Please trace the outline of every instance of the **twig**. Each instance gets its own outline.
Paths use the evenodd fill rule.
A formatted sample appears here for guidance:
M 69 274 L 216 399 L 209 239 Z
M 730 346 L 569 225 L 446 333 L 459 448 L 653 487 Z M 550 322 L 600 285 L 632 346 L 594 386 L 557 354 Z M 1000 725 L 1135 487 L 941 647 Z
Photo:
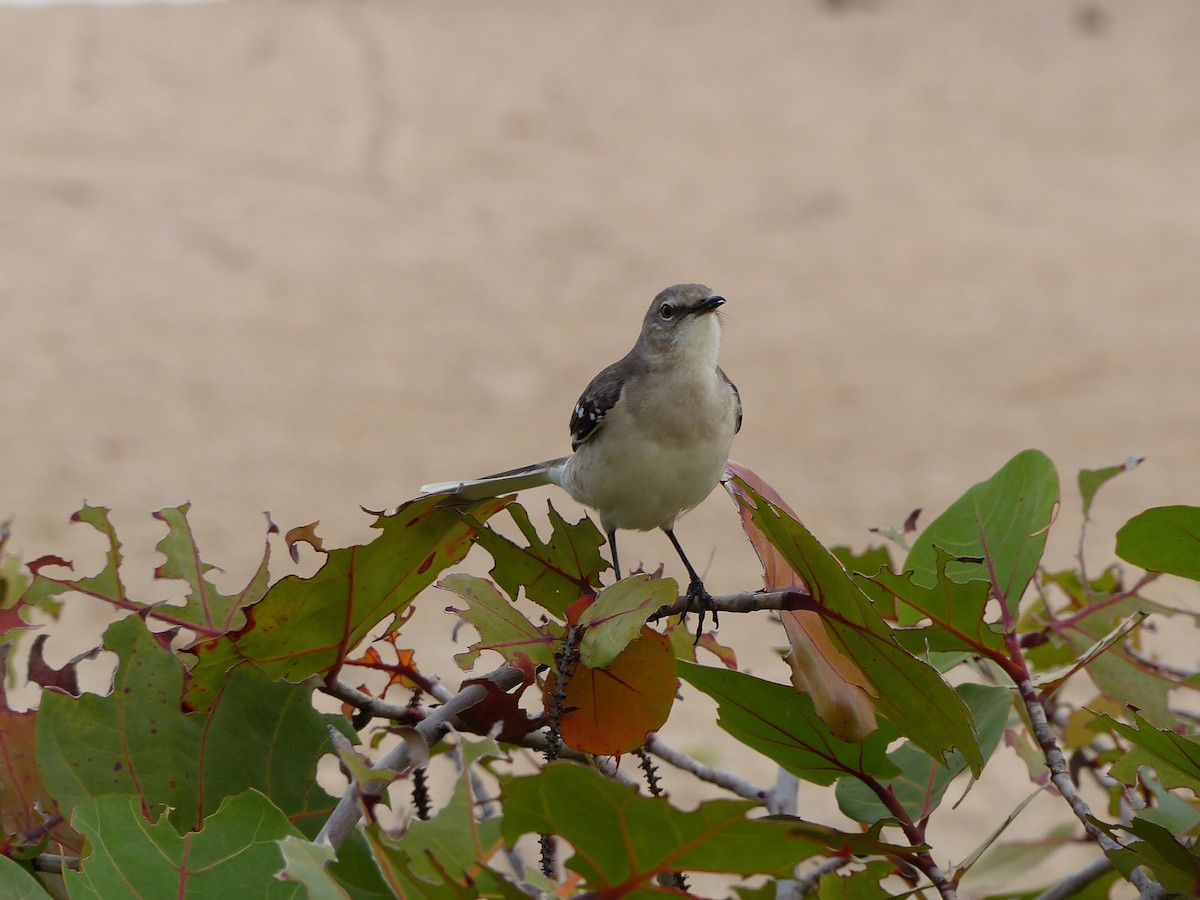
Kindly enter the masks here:
M 1069 875 L 1047 890 L 1037 896 L 1034 900 L 1064 900 L 1077 894 L 1090 884 L 1111 870 L 1113 866 L 1106 856 L 1101 856 L 1078 871 Z
M 814 869 L 802 876 L 792 881 L 793 888 L 791 893 L 784 895 L 789 900 L 793 898 L 802 898 L 816 891 L 822 878 L 826 875 L 836 871 L 852 861 L 842 857 L 836 857 L 824 861 Z M 781 899 L 777 892 L 777 900 Z
M 394 703 L 362 692 L 340 681 L 321 684 L 320 690 L 324 693 L 360 709 L 370 712 L 374 717 L 409 722 L 420 717 L 419 713 L 411 706 Z
M 699 762 L 683 753 L 668 746 L 656 735 L 651 735 L 647 740 L 645 746 L 647 750 L 672 765 L 702 780 L 716 785 L 744 798 L 761 803 L 765 802 L 770 793 L 767 789 L 758 787 L 728 772 L 714 769 Z
M 812 607 L 813 599 L 808 593 L 798 590 L 783 590 L 779 591 L 748 591 L 713 597 L 711 608 L 720 613 L 747 613 L 766 610 L 804 609 Z M 654 621 L 690 611 L 687 595 L 681 595 L 674 604 L 661 606 L 648 617 L 647 621 Z
M 352 782 L 345 792 L 316 838 L 317 843 L 327 843 L 337 850 L 361 818 L 359 795 L 377 796 L 386 788 L 360 788 Z M 444 729 L 457 715 L 484 700 L 488 690 L 481 684 L 473 683 L 451 697 L 441 706 L 432 710 L 414 729 L 431 746 L 441 739 Z M 408 741 L 399 744 L 374 765 L 373 770 L 386 770 L 401 771 L 407 767 L 410 753 Z M 483 677 L 503 690 L 508 690 L 523 682 L 523 674 L 517 669 L 506 665 Z

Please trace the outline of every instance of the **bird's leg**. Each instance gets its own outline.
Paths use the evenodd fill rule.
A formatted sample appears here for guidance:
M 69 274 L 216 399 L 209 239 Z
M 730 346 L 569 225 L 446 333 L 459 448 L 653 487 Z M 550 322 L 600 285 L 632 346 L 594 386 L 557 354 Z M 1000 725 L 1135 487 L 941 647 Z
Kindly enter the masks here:
M 697 644 L 702 634 L 706 612 L 712 612 L 714 627 L 719 625 L 718 615 L 713 599 L 706 589 L 700 577 L 688 559 L 671 528 L 662 529 L 670 540 L 681 559 L 690 577 L 690 581 L 686 592 L 687 608 L 681 615 L 681 622 L 686 617 L 687 611 L 696 610 L 699 614 L 699 620 L 696 631 Z
M 607 532 L 607 537 L 612 558 L 612 563 L 615 574 L 615 580 L 620 582 L 621 578 L 616 541 L 616 533 L 614 529 Z

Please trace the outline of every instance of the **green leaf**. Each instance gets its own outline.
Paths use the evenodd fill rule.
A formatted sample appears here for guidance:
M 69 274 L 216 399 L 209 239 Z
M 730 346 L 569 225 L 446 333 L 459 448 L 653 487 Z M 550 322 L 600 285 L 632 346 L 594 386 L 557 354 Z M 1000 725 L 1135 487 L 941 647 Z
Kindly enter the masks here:
M 845 742 L 836 738 L 815 711 L 810 696 L 798 693 L 789 685 L 781 685 L 738 672 L 678 661 L 679 676 L 717 701 L 720 726 L 740 742 L 762 753 L 799 778 L 820 785 L 828 785 L 845 776 L 884 778 L 899 774 L 900 770 L 887 759 L 887 746 L 899 733 L 885 721 L 862 742 Z
M 8 900 L 52 900 L 52 895 L 48 893 L 38 880 L 25 868 L 6 856 L 0 854 L 0 895 Z
M 912 624 L 927 618 L 933 623 L 931 627 L 896 630 L 896 639 L 913 653 L 960 651 L 990 655 L 1003 652 L 1004 636 L 985 621 L 985 612 L 990 596 L 990 585 L 985 581 L 955 582 L 946 577 L 946 567 L 955 560 L 941 548 L 934 547 L 938 582 L 931 588 L 914 583 L 912 571 L 899 575 L 885 569 L 870 577 L 870 581 L 896 598 L 901 622 Z
M 686 812 L 674 808 L 665 799 L 641 796 L 635 787 L 618 784 L 577 763 L 553 762 L 537 775 L 512 780 L 503 789 L 505 811 L 501 831 L 510 846 L 525 833 L 551 833 L 564 837 L 576 851 L 566 865 L 583 876 L 592 890 L 620 887 L 627 891 L 649 884 L 659 874 L 675 871 L 696 871 L 787 876 L 799 861 L 825 853 L 882 854 L 912 850 L 882 844 L 874 834 L 845 833 L 795 819 L 780 817 L 749 819 L 746 814 L 758 805 L 748 801 L 712 800 Z
M 316 844 L 290 834 L 280 841 L 279 845 L 284 861 L 284 867 L 278 876 L 281 880 L 298 883 L 306 889 L 308 900 L 349 900 L 350 896 L 337 882 L 327 868 L 337 858 L 333 848 L 327 844 Z
M 816 893 L 818 900 L 886 900 L 894 895 L 884 890 L 878 882 L 892 874 L 894 867 L 891 862 L 879 860 L 867 863 L 863 870 L 835 872 L 830 873 L 821 878 Z
M 210 715 L 185 715 L 180 708 L 184 672 L 177 658 L 163 647 L 137 616 L 114 623 L 105 634 L 105 646 L 118 655 L 118 667 L 109 696 L 85 694 L 77 698 L 49 690 L 43 693 L 37 732 L 38 758 L 47 787 L 69 817 L 71 809 L 89 799 L 109 793 L 137 794 L 148 817 L 164 806 L 172 808 L 172 820 L 182 829 L 197 827 L 212 805 L 253 786 L 266 795 L 287 815 L 316 828 L 335 802 L 316 782 L 317 761 L 330 750 L 329 723 L 353 734 L 343 717 L 323 715 L 312 708 L 312 688 L 274 681 L 252 667 L 243 665 L 232 671 L 216 694 Z
M 64 882 L 73 900 L 84 898 L 145 897 L 213 898 L 218 896 L 276 898 L 304 897 L 301 885 L 279 881 L 276 877 L 283 861 L 278 841 L 297 833 L 284 815 L 259 793 L 251 791 L 225 801 L 199 832 L 180 835 L 167 821 L 148 822 L 138 796 L 108 795 L 82 804 L 73 815 L 73 824 L 88 840 L 80 872 L 64 872 Z
M 290 575 L 275 583 L 251 612 L 245 629 L 199 646 L 187 700 L 196 709 L 206 708 L 226 672 L 239 661 L 251 661 L 273 677 L 297 682 L 316 674 L 325 675 L 339 668 L 347 654 L 372 632 L 381 621 L 403 611 L 444 569 L 460 561 L 468 551 L 480 523 L 505 506 L 504 499 L 487 499 L 459 507 L 440 507 L 438 494 L 408 502 L 392 515 L 380 516 L 373 525 L 382 532 L 370 543 L 331 550 L 322 568 L 308 579 Z
M 678 586 L 673 579 L 652 578 L 644 574 L 638 574 L 626 578 L 602 590 L 579 618 L 579 624 L 586 627 L 580 646 L 580 662 L 590 668 L 607 668 L 630 643 L 639 636 L 649 614 L 663 605 L 673 603 L 678 597 Z
M 467 602 L 467 609 L 447 608 L 475 627 L 481 639 L 470 646 L 468 651 L 455 655 L 454 660 L 464 671 L 472 668 L 482 650 L 492 650 L 502 655 L 506 661 L 513 662 L 518 654 L 524 654 L 536 664 L 554 666 L 553 647 L 560 636 L 561 628 L 549 625 L 537 626 L 524 617 L 509 600 L 502 595 L 490 581 L 470 575 L 455 573 L 444 577 L 436 586 L 455 594 Z
M 893 596 L 879 587 L 870 577 L 883 570 L 890 570 L 892 564 L 890 552 L 885 546 L 870 547 L 860 553 L 846 546 L 836 546 L 829 549 L 832 554 L 852 576 L 855 582 L 871 600 L 884 618 L 894 620 L 896 616 L 895 601 Z
M 1135 468 L 1143 461 L 1145 457 L 1135 456 L 1129 456 L 1123 464 L 1096 469 L 1080 469 L 1078 476 L 1078 483 L 1082 501 L 1082 511 L 1085 519 L 1090 518 L 1090 510 L 1095 496 L 1100 487 L 1108 481 L 1117 476 Z
M 213 803 L 252 788 L 262 793 L 307 835 L 316 833 L 337 802 L 317 781 L 318 761 L 332 750 L 331 725 L 353 740 L 356 736 L 346 717 L 322 713 L 314 709 L 312 687 L 274 680 L 253 666 L 243 665 L 231 672 L 208 718 L 203 739 L 196 748 L 201 776 L 203 807 L 200 815 L 207 815 Z
M 1119 529 L 1116 536 L 1116 554 L 1126 561 L 1150 571 L 1162 572 L 1200 581 L 1200 507 L 1177 505 L 1151 508 L 1135 516 Z
M 460 748 L 464 756 L 451 800 L 429 821 L 414 821 L 397 843 L 378 830 L 370 836 L 370 844 L 377 851 L 385 845 L 401 850 L 412 860 L 410 873 L 413 877 L 435 884 L 442 883 L 442 876 L 449 876 L 455 883 L 468 884 L 502 845 L 499 818 L 481 819 L 476 815 L 481 798 L 477 796 L 471 782 L 473 765 L 482 758 L 507 758 L 493 739 L 476 741 L 461 740 Z M 377 862 L 386 871 L 389 859 L 377 856 Z
M 899 775 L 882 779 L 882 787 L 892 793 L 906 811 L 910 820 L 916 822 L 925 818 L 939 806 L 951 782 L 968 768 L 960 753 L 953 753 L 944 767 L 911 742 L 906 742 L 887 755 Z M 978 731 L 980 745 L 986 760 L 994 752 L 1002 736 L 1012 704 L 1012 696 L 1008 688 L 975 684 L 964 684 L 957 689 L 972 712 Z M 843 778 L 836 787 L 837 804 L 843 813 L 856 821 L 868 824 L 892 818 L 893 813 L 866 782 Z
M 1154 767 L 1162 783 L 1168 787 L 1187 787 L 1200 798 L 1200 742 L 1190 737 L 1165 729 L 1158 729 L 1135 711 L 1133 715 L 1136 728 L 1105 715 L 1099 715 L 1090 725 L 1095 729 L 1106 728 L 1119 733 L 1144 752 L 1140 754 L 1128 754 L 1112 768 L 1111 774 L 1131 785 L 1136 783 L 1137 775 L 1136 766 L 1149 764 Z
M 507 509 L 528 543 L 524 548 L 488 527 L 479 532 L 477 541 L 496 561 L 490 575 L 514 600 L 523 587 L 528 598 L 560 619 L 564 618 L 566 608 L 584 594 L 592 592 L 600 583 L 599 573 L 609 566 L 598 551 L 604 540 L 599 530 L 586 516 L 574 525 L 567 524 L 549 502 L 547 506 L 552 535 L 548 541 L 542 541 L 523 507 L 513 502 Z
M 1125 845 L 1121 850 L 1111 851 L 1106 854 L 1120 872 L 1128 878 L 1136 867 L 1145 866 L 1151 871 L 1152 877 L 1168 891 L 1187 897 L 1195 895 L 1200 882 L 1200 856 L 1195 849 L 1184 846 L 1169 830 L 1136 816 L 1127 826 L 1112 826 L 1093 818 L 1092 822 L 1116 841 Z M 1135 841 L 1121 840 L 1120 832 L 1125 832 L 1140 840 Z
M 270 543 L 266 543 L 260 565 L 245 588 L 236 594 L 226 595 L 204 576 L 215 568 L 202 560 L 187 518 L 190 505 L 186 503 L 178 507 L 162 509 L 152 515 L 168 525 L 168 534 L 154 548 L 165 555 L 166 561 L 154 570 L 155 578 L 183 580 L 189 588 L 183 608 L 170 606 L 158 607 L 159 611 L 169 611 L 174 622 L 193 628 L 203 635 L 219 635 L 243 627 L 245 620 L 244 609 L 260 600 L 267 589 Z M 273 524 L 268 531 L 275 531 Z
M 1020 600 L 1042 557 L 1048 530 L 1059 500 L 1059 482 L 1053 463 L 1040 451 L 1028 450 L 1018 454 L 990 478 L 973 486 L 922 532 L 908 556 L 904 568 L 913 571 L 913 582 L 932 588 L 937 582 L 939 567 L 935 547 L 940 547 L 958 560 L 946 565 L 946 575 L 958 584 L 980 579 L 992 583 L 1014 617 Z M 965 558 L 982 560 L 978 562 L 960 561 Z
M 738 501 L 752 510 L 752 520 L 812 591 L 813 604 L 835 646 L 856 663 L 873 683 L 861 686 L 874 698 L 877 709 L 907 736 L 932 755 L 938 757 L 958 747 L 963 753 L 976 776 L 984 764 L 965 705 L 931 665 L 911 655 L 897 643 L 895 636 L 870 601 L 833 556 L 802 525 L 752 489 L 743 479 L 735 478 L 732 484 Z
M 121 545 L 109 518 L 109 509 L 86 505 L 71 517 L 72 522 L 88 524 L 105 536 L 108 542 L 104 567 L 97 575 L 76 579 L 56 579 L 42 574 L 39 568 L 24 596 L 27 603 L 39 603 L 67 592 L 74 591 L 100 599 L 120 608 L 143 608 L 144 604 L 132 603 L 126 596 L 125 589 L 120 577 Z
M 184 716 L 179 706 L 184 674 L 178 659 L 161 646 L 139 617 L 133 616 L 112 624 L 105 633 L 104 646 L 119 657 L 110 695 L 84 694 L 77 698 L 54 691 L 43 691 L 38 719 L 37 752 L 44 783 L 67 817 L 83 802 L 103 794 L 131 794 L 139 799 L 143 816 L 157 815 L 163 805 L 174 810 L 179 822 L 189 827 L 195 824 L 199 810 L 197 750 L 203 739 L 204 718 Z

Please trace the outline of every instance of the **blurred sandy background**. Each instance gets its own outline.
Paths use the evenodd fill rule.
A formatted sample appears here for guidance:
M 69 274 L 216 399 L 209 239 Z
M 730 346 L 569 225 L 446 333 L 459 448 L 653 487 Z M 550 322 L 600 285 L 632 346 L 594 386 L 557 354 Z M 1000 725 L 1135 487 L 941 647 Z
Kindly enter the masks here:
M 83 498 L 113 508 L 139 597 L 171 595 L 148 579 L 161 529 L 148 513 L 189 499 L 204 555 L 244 582 L 261 547 L 264 509 L 284 528 L 316 519 L 333 546 L 370 538 L 365 507 L 394 506 L 427 481 L 471 476 L 566 452 L 570 406 L 592 373 L 628 350 L 650 296 L 671 282 L 701 280 L 729 298 L 722 363 L 743 392 L 747 419 L 733 453 L 773 483 L 826 543 L 866 544 L 869 526 L 898 525 L 914 506 L 934 514 L 1021 449 L 1036 445 L 1056 459 L 1064 484 L 1064 510 L 1051 541 L 1051 562 L 1068 565 L 1078 534 L 1076 471 L 1146 454 L 1146 464 L 1103 489 L 1090 548 L 1094 570 L 1111 560 L 1114 528 L 1147 505 L 1200 501 L 1200 192 L 1200 5 L 1061 2 L 790 2 L 534 3 L 245 0 L 189 6 L 0 8 L 0 378 L 0 518 L 14 518 L 12 547 L 28 558 L 57 552 L 92 572 L 103 548 L 90 530 L 66 522 Z M 725 497 L 714 495 L 678 532 L 717 592 L 756 587 L 759 571 Z M 676 563 L 661 534 L 626 538 L 623 560 Z M 432 596 L 426 636 L 444 638 L 446 594 Z M 449 653 L 429 644 L 426 665 L 448 675 Z M 766 656 L 757 669 L 785 677 Z

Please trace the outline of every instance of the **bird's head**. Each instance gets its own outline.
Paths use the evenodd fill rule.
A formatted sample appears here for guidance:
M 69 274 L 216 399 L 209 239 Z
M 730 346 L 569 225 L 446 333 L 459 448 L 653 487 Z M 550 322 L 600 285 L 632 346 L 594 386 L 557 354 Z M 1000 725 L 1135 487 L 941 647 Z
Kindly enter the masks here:
M 641 341 L 646 349 L 656 355 L 685 356 L 697 362 L 710 362 L 715 366 L 720 340 L 720 323 L 715 311 L 727 301 L 702 284 L 679 284 L 664 289 L 653 300 L 644 318 Z

